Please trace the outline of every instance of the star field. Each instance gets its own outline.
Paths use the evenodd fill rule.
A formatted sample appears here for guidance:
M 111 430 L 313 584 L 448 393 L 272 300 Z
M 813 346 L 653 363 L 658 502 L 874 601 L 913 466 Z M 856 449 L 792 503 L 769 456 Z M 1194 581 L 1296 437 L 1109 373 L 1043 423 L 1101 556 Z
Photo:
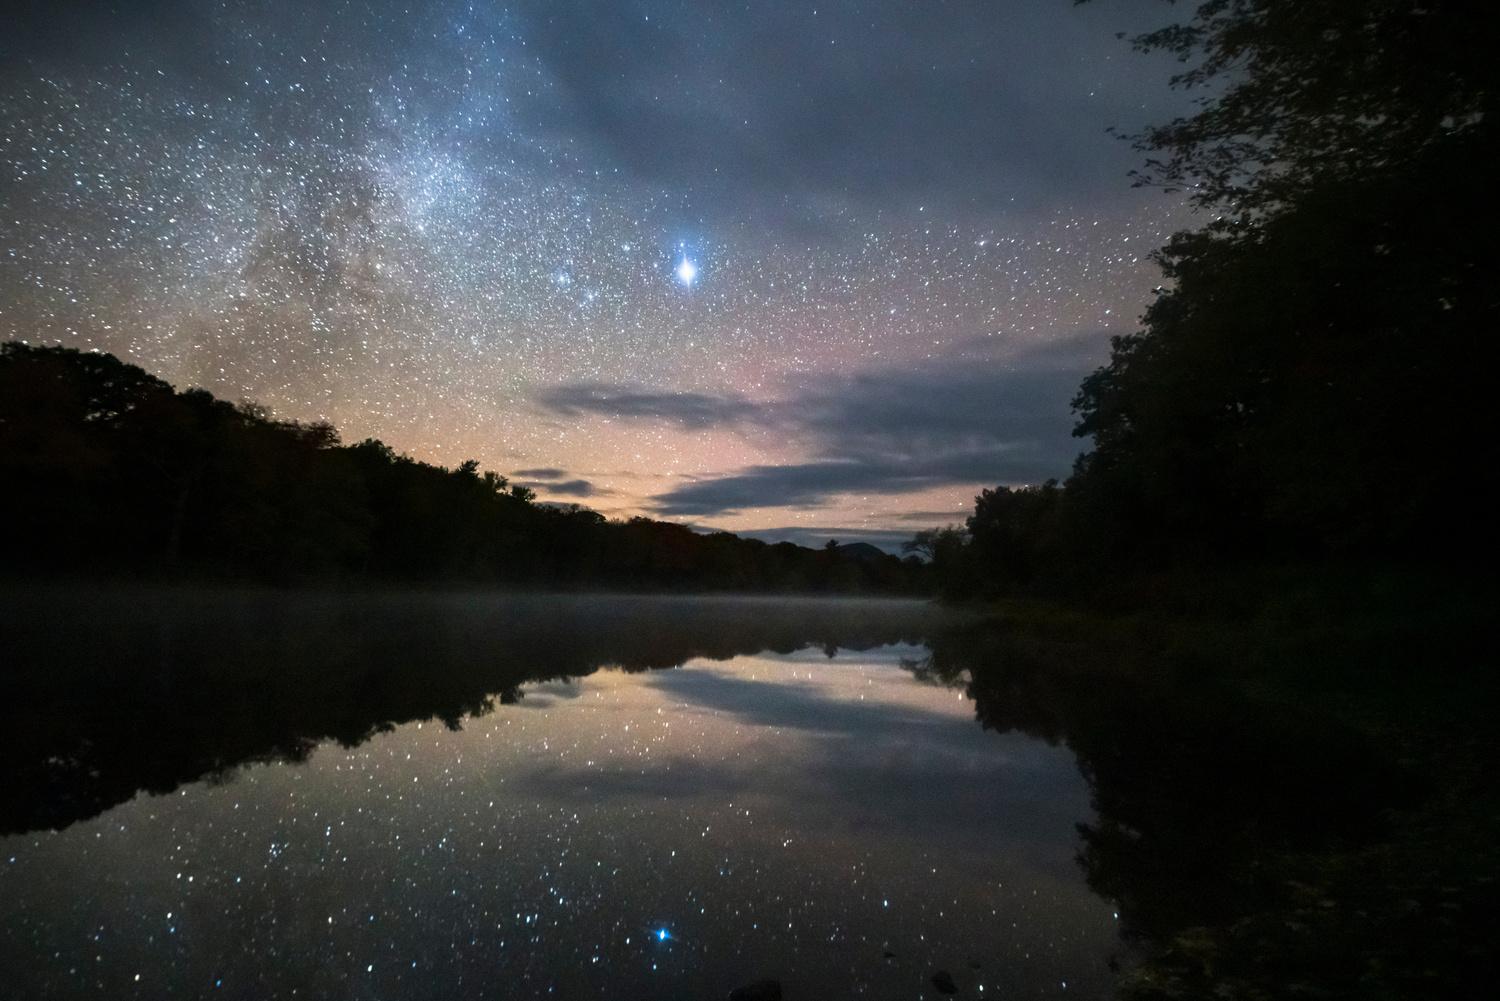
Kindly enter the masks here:
M 1108 30 L 1111 15 L 1037 2 L 998 12 L 966 7 L 916 21 L 896 4 L 812 11 L 766 5 L 708 9 L 634 3 L 591 18 L 562 6 L 214 3 L 84 15 L 66 44 L 43 15 L 24 20 L 8 54 L 0 114 L 0 336 L 109 351 L 175 383 L 260 402 L 281 418 L 333 420 L 348 441 L 375 436 L 419 458 L 451 465 L 471 456 L 504 473 L 542 466 L 565 471 L 571 498 L 535 482 L 544 499 L 578 499 L 614 516 L 653 512 L 734 529 L 908 530 L 911 512 L 958 514 L 979 486 L 1065 474 L 1077 444 L 1066 439 L 1068 384 L 1102 359 L 1108 334 L 1128 331 L 1157 278 L 1148 256 L 1181 219 L 1175 203 L 1127 188 L 1128 151 L 1102 131 L 1161 108 L 1159 67 L 1135 60 Z M 874 397 L 908 391 L 913 377 L 927 380 L 930 415 L 907 409 L 913 437 L 888 441 L 881 462 L 935 454 L 973 457 L 898 488 L 847 488 L 837 477 L 786 502 L 773 481 L 761 497 L 683 507 L 676 494 L 764 469 L 867 463 L 807 414 L 810 399 L 837 383 Z M 1008 419 L 938 442 L 943 387 L 953 374 L 994 373 L 988 392 L 1004 410 L 1012 375 L 1064 371 L 1031 412 L 1050 415 L 1045 435 Z M 753 404 L 760 418 L 683 421 L 672 400 L 713 400 L 718 414 Z M 582 386 L 606 402 L 560 414 L 547 398 Z M 627 392 L 664 400 L 656 411 L 612 412 L 607 401 Z M 893 32 L 911 40 L 900 67 L 879 70 Z

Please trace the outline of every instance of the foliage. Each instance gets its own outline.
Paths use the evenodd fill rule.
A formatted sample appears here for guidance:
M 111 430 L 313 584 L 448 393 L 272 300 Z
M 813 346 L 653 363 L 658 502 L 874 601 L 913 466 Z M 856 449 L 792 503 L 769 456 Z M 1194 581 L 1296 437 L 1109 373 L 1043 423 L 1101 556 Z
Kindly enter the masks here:
M 1038 586 L 1069 587 L 1096 575 L 1255 561 L 1469 561 L 1494 535 L 1495 479 L 1485 466 L 1490 335 L 1500 324 L 1500 303 L 1491 258 L 1500 201 L 1492 176 L 1497 151 L 1495 22 L 1461 1 L 1207 0 L 1184 22 L 1134 39 L 1138 49 L 1172 51 L 1187 65 L 1174 82 L 1205 93 L 1196 113 L 1134 137 L 1153 157 L 1142 179 L 1185 190 L 1214 217 L 1196 231 L 1178 233 L 1156 256 L 1166 279 L 1135 333 L 1115 338 L 1108 363 L 1085 379 L 1074 402 L 1078 434 L 1094 443 L 1061 489 L 985 491 L 970 522 L 974 550 L 941 585 L 949 593 L 985 594 Z
M 1483 451 L 1484 337 L 1500 317 L 1486 249 L 1500 213 L 1490 168 L 1496 149 L 1493 32 L 1464 3 L 1209 0 L 1187 23 L 1137 38 L 1139 48 L 1169 50 L 1194 64 L 1177 79 L 1183 86 L 1221 86 L 1195 115 L 1139 136 L 1142 145 L 1167 157 L 1153 165 L 1168 181 L 1193 177 L 1196 200 L 1226 213 L 1196 232 L 1179 234 L 1157 255 L 1169 284 L 1147 311 L 1139 333 L 1116 339 L 1109 363 L 1085 381 L 1076 400 L 1078 434 L 1093 437 L 1095 448 L 1078 466 L 1079 494 L 1093 505 L 1114 504 L 1142 538 L 1201 553 L 1424 551 L 1471 544 L 1494 492 L 1451 490 L 1453 477 Z
M 1462 0 L 1202 0 L 1188 19 L 1131 39 L 1138 51 L 1174 54 L 1184 66 L 1171 83 L 1201 95 L 1195 114 L 1152 127 L 1134 137 L 1138 148 L 1152 155 L 1137 180 L 1190 192 L 1198 205 L 1237 215 L 1267 212 L 1296 203 L 1316 189 L 1357 183 L 1370 176 L 1410 172 L 1439 149 L 1493 135 L 1497 93 L 1496 24 L 1480 2 Z
M 1496 204 L 1480 165 L 1466 154 L 1431 164 L 1422 174 L 1456 198 L 1435 198 L 1411 177 L 1381 178 L 1310 194 L 1295 207 L 1244 231 L 1226 225 L 1177 236 L 1159 256 L 1171 285 L 1148 309 L 1142 332 L 1117 339 L 1110 363 L 1085 381 L 1077 398 L 1078 433 L 1094 436 L 1095 448 L 1079 472 L 1155 515 L 1157 531 L 1259 546 L 1275 541 L 1298 548 L 1428 548 L 1443 544 L 1446 527 L 1475 525 L 1482 495 L 1450 488 L 1455 476 L 1483 452 L 1484 332 L 1494 326 L 1499 303 L 1478 249 L 1486 238 L 1478 226 Z
M 965 529 L 950 525 L 945 527 L 920 531 L 910 540 L 903 544 L 904 551 L 924 561 L 947 595 L 956 596 L 963 593 L 970 584 L 972 575 L 968 549 L 968 535 Z
M 924 586 L 924 570 L 887 555 L 855 560 L 841 553 L 739 538 L 728 533 L 700 534 L 685 526 L 641 518 L 614 523 L 587 509 L 537 504 L 531 491 L 468 460 L 452 470 L 415 461 L 372 439 L 345 447 L 330 424 L 273 420 L 256 405 L 232 405 L 201 390 L 176 391 L 165 382 L 107 355 L 11 342 L 0 346 L 0 510 L 13 535 L 2 566 L 23 574 L 212 575 L 281 582 L 313 578 L 467 582 L 554 588 L 694 589 L 782 591 L 905 592 Z

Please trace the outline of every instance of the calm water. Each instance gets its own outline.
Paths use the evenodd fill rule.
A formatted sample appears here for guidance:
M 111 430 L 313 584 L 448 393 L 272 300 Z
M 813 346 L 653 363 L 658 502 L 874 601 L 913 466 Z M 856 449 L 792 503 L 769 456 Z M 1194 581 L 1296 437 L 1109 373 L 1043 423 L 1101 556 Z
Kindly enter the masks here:
M 1209 664 L 1160 670 L 1151 634 L 1123 647 L 1066 631 L 1013 630 L 913 603 L 798 600 L 344 595 L 46 590 L 0 596 L 0 998 L 719 998 L 754 981 L 777 979 L 787 998 L 935 998 L 938 981 L 965 997 L 1274 996 L 1287 984 L 1315 985 L 1328 996 L 1361 997 L 1371 971 L 1420 987 L 1438 954 L 1472 965 L 1484 935 L 1453 925 L 1455 894 L 1489 899 L 1463 815 L 1433 823 L 1431 785 L 1362 734 L 1242 693 Z
M 759 978 L 780 979 L 789 998 L 932 996 L 931 975 L 946 969 L 966 997 L 1107 994 L 1119 933 L 1115 905 L 1090 890 L 1078 862 L 1079 824 L 1092 822 L 1089 791 L 1071 751 L 1033 736 L 982 730 L 963 686 L 934 681 L 926 641 L 942 618 L 919 604 L 619 599 L 348 598 L 55 595 L 13 602 L 6 626 L 9 776 L 0 821 L 0 943 L 8 997 L 167 996 L 412 998 L 607 997 L 716 998 Z

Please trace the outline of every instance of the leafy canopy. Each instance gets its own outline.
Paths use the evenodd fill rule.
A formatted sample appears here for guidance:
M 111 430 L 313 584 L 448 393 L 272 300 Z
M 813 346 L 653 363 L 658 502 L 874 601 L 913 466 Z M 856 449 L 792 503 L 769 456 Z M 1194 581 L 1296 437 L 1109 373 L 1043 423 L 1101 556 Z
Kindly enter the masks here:
M 1200 93 L 1195 113 L 1147 129 L 1131 138 L 1150 157 L 1136 181 L 1189 192 L 1196 205 L 1236 215 L 1253 215 L 1286 207 L 1316 185 L 1354 182 L 1371 174 L 1402 170 L 1419 162 L 1436 145 L 1493 127 L 1500 60 L 1496 58 L 1497 20 L 1491 6 L 1478 0 L 1204 0 L 1185 21 L 1133 37 L 1136 50 L 1174 54 L 1185 67 L 1171 79 L 1174 86 Z

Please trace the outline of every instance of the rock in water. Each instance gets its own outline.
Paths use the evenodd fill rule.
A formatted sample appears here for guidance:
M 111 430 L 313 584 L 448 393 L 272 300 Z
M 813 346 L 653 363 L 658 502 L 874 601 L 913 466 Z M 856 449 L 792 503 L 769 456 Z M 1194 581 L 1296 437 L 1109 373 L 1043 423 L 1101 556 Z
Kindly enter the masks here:
M 779 980 L 765 979 L 743 986 L 732 991 L 729 996 L 729 1001 L 782 1001 L 783 994 Z

